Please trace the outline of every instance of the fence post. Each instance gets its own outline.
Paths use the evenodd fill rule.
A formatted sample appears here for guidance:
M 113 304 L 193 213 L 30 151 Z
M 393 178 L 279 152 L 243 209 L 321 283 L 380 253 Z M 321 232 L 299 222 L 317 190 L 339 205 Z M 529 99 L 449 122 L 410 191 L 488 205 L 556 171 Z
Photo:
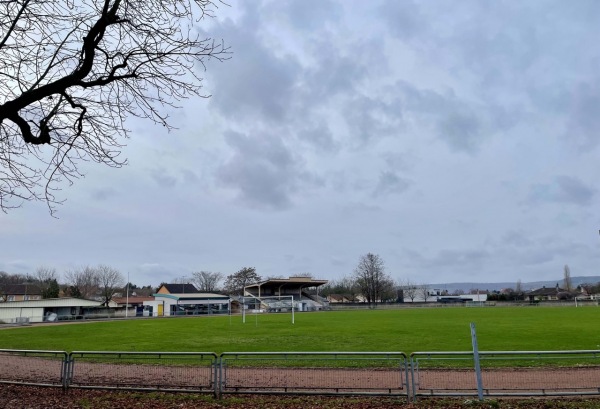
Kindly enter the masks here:
M 63 359 L 61 367 L 61 376 L 62 388 L 64 392 L 66 392 L 68 385 L 68 370 L 69 362 L 68 353 L 64 351 Z
M 416 390 L 415 371 L 415 367 L 418 371 L 418 368 L 416 368 L 416 363 L 414 357 L 414 352 L 410 354 L 410 359 L 411 385 L 409 395 L 409 399 L 412 392 L 412 401 L 416 403 Z
M 483 400 L 483 389 L 481 372 L 479 354 L 477 338 L 475 327 L 475 323 L 470 323 L 473 352 L 475 370 L 478 394 L 479 401 Z
M 214 367 L 215 372 L 214 379 L 214 396 L 216 399 L 220 399 L 221 395 L 222 370 L 222 365 L 221 356 L 219 355 L 220 356 L 215 356 Z

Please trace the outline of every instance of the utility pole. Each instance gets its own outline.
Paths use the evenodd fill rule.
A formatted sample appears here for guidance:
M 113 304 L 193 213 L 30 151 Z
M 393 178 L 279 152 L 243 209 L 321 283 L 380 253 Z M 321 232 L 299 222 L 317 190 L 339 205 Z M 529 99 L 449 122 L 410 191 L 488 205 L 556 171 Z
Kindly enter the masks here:
M 127 277 L 126 295 L 126 313 L 125 315 L 127 319 L 128 317 L 128 311 L 129 305 L 128 301 L 129 297 L 129 287 L 130 283 L 129 278 L 129 271 Z

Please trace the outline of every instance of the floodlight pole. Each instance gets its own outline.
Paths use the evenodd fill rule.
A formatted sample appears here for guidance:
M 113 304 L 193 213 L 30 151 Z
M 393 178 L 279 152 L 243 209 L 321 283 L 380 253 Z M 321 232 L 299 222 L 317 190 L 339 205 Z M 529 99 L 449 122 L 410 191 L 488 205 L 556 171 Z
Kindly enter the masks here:
M 128 274 L 126 290 L 126 306 L 125 317 L 128 318 L 128 308 L 129 284 L 130 286 L 129 279 L 129 271 Z

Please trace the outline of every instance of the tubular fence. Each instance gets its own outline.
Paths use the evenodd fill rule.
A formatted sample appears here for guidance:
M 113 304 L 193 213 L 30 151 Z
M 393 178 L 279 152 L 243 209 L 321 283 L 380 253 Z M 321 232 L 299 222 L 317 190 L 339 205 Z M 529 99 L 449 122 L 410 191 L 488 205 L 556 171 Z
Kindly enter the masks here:
M 57 386 L 67 388 L 67 381 L 68 353 L 61 351 L 23 350 L 16 350 L 0 349 L 0 383 L 16 383 L 40 386 Z
M 226 352 L 220 356 L 220 393 L 315 394 L 350 394 L 403 395 L 408 397 L 408 376 L 407 357 L 403 352 L 365 353 L 341 352 L 284 352 L 242 353 Z
M 122 388 L 173 391 L 204 392 L 215 393 L 217 360 L 218 356 L 214 353 L 208 352 L 111 352 L 89 351 L 77 351 L 69 354 L 68 385 L 72 387 L 87 388 Z
M 408 357 L 402 352 L 231 352 L 219 354 L 208 352 L 118 352 L 78 351 L 74 352 L 0 349 L 0 383 L 73 388 L 120 389 L 209 393 L 218 397 L 224 394 L 293 394 L 405 396 L 408 401 L 427 396 L 478 396 L 482 397 L 600 395 L 600 350 L 578 351 L 482 351 L 478 353 L 480 373 L 476 369 L 474 352 L 415 352 Z
M 486 397 L 509 396 L 547 396 L 596 395 L 600 394 L 600 351 L 479 351 L 480 377 L 473 368 L 474 352 L 416 352 L 410 355 L 411 381 L 411 389 L 413 400 L 420 396 L 477 396 L 480 389 Z

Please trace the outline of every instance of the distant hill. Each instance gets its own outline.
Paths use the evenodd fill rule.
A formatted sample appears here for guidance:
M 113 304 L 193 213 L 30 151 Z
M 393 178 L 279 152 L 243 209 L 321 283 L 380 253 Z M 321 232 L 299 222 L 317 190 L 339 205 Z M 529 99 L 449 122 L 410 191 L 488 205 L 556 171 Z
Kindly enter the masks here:
M 447 290 L 450 294 L 457 290 L 462 290 L 466 292 L 472 289 L 476 289 L 492 291 L 498 291 L 507 288 L 514 288 L 516 284 L 516 280 L 511 282 L 484 283 L 468 282 L 434 284 L 429 284 L 430 288 L 435 289 Z M 555 280 L 524 282 L 521 283 L 523 290 L 530 290 L 545 287 L 554 287 L 558 283 L 562 288 L 563 278 Z M 600 276 L 581 276 L 579 277 L 570 277 L 574 287 L 584 283 L 596 283 L 600 282 Z

